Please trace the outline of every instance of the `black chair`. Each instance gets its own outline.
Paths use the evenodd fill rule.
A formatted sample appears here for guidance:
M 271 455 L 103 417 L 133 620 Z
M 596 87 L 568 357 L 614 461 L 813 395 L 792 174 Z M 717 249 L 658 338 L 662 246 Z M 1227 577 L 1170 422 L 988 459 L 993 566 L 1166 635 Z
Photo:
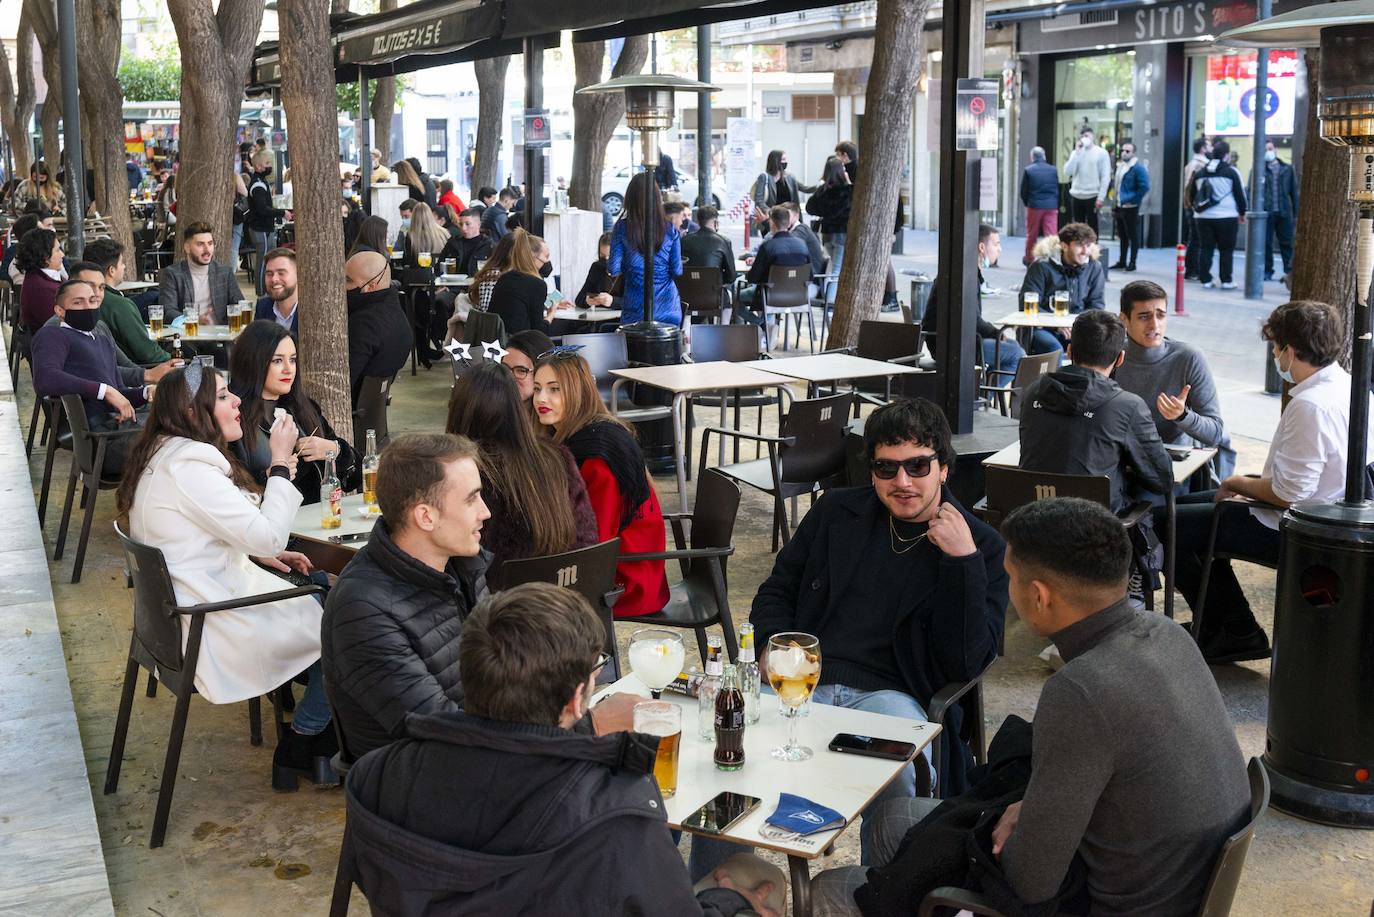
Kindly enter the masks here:
M 722 312 L 728 303 L 728 288 L 724 283 L 722 270 L 718 267 L 698 267 L 684 266 L 683 273 L 674 279 L 681 301 L 685 324 L 694 318 L 704 323 L 716 323 L 720 321 Z
M 495 341 L 504 347 L 509 338 L 505 328 L 503 319 L 497 314 L 483 311 L 474 308 L 469 311 L 465 324 L 465 343 L 470 345 L 479 346 L 485 342 Z
M 411 370 L 413 376 L 418 372 L 416 368 L 418 349 L 427 334 L 428 322 L 417 328 L 417 304 L 421 296 L 429 297 L 434 285 L 434 268 L 404 267 L 400 272 L 401 296 L 412 332 Z
M 766 436 L 718 427 L 706 427 L 703 433 L 700 473 L 705 472 L 710 434 L 764 443 L 768 451 L 768 458 L 720 466 L 719 472 L 734 480 L 770 494 L 774 499 L 773 552 L 790 540 L 790 529 L 795 520 L 789 521 L 785 499 L 794 498 L 846 483 L 846 459 L 844 433 L 853 399 L 849 392 L 819 398 L 794 401 L 779 426 L 779 436 Z
M 808 286 L 811 280 L 811 267 L 809 263 L 795 266 L 772 265 L 769 270 L 768 281 L 757 285 L 756 304 L 760 309 L 764 320 L 765 349 L 771 351 L 772 347 L 767 320 L 770 312 L 785 320 L 796 314 L 800 323 L 800 316 L 804 311 L 809 323 L 810 351 L 815 353 L 815 326 Z M 782 325 L 782 344 L 786 347 L 787 325 Z
M 621 555 L 621 561 L 678 560 L 683 580 L 670 586 L 670 600 L 660 611 L 634 618 L 636 623 L 694 630 L 703 665 L 707 650 L 706 628 L 716 624 L 721 625 L 726 649 L 731 659 L 737 656 L 737 642 L 730 613 L 726 583 L 726 560 L 734 551 L 732 540 L 741 497 L 739 486 L 715 468 L 701 472 L 696 490 L 694 511 L 690 514 L 664 514 L 672 528 L 674 549 L 662 552 Z M 690 526 L 690 532 L 684 532 L 685 524 Z
M 117 791 L 134 696 L 141 668 L 149 672 L 149 697 L 155 693 L 154 677 L 172 692 L 176 700 L 149 847 L 160 848 L 164 839 L 192 694 L 196 693 L 195 677 L 206 615 L 220 611 L 248 608 L 321 592 L 321 587 L 313 585 L 192 606 L 178 606 L 164 556 L 160 550 L 132 540 L 116 525 L 115 529 L 124 550 L 128 574 L 134 593 L 133 630 L 104 788 L 106 796 Z M 253 745 L 262 745 L 261 698 L 249 699 L 250 740 Z M 283 728 L 279 707 L 273 704 L 279 739 Z M 182 616 L 189 617 L 184 651 L 182 640 Z
M 378 448 L 383 448 L 389 439 L 389 430 L 387 416 L 390 389 L 395 377 L 364 377 L 360 388 L 358 402 L 353 412 L 353 443 L 366 443 L 366 431 L 370 429 L 376 431 Z
M 979 390 L 986 395 L 997 399 L 1000 412 L 1005 416 L 1019 418 L 1026 390 L 1043 376 L 1059 369 L 1064 351 L 1057 350 L 1041 354 L 1027 354 L 1021 358 L 1014 374 L 989 366 L 983 366 L 984 377 L 993 381 L 980 385 Z M 999 382 L 995 380 L 1008 377 L 1008 382 Z
M 1246 858 L 1259 820 L 1268 807 L 1270 794 L 1269 778 L 1259 758 L 1251 758 L 1247 768 L 1251 798 L 1249 817 L 1241 828 L 1226 838 L 1212 867 L 1198 913 L 1199 917 L 1227 917 L 1230 913 L 1243 871 Z M 950 914 L 960 910 L 967 910 L 981 917 L 1002 917 L 1002 912 L 996 910 L 984 895 L 962 888 L 940 887 L 931 892 L 922 900 L 918 917 L 934 917 L 938 914 Z
M 49 501 L 54 463 L 58 451 L 72 451 L 72 435 L 66 423 L 62 401 L 58 399 L 45 398 L 38 401 L 36 405 L 44 412 L 45 452 L 44 470 L 41 482 L 38 509 L 38 518 L 41 526 L 45 521 L 46 511 Z
M 922 350 L 921 325 L 877 320 L 861 321 L 857 343 L 852 351 L 857 357 L 913 367 L 917 366 Z M 891 401 L 893 397 L 930 396 L 929 385 L 925 377 L 913 377 L 910 373 L 876 379 L 856 380 L 856 391 Z
M 702 325 L 693 329 L 689 353 L 692 362 L 747 362 L 763 358 L 759 337 L 759 329 L 751 324 Z M 734 407 L 734 428 L 741 428 L 741 408 L 758 408 L 757 433 L 762 433 L 763 407 L 777 404 L 780 423 L 782 418 L 782 399 L 776 390 L 747 389 L 731 391 L 725 398 L 727 406 Z M 715 393 L 697 393 L 688 396 L 685 451 L 685 463 L 689 469 L 692 464 L 692 431 L 695 425 L 694 406 L 720 408 L 722 395 Z M 739 441 L 734 444 L 734 461 L 739 462 Z M 756 459 L 761 448 L 756 442 Z
M 1230 512 L 1247 512 L 1258 503 L 1247 499 L 1230 499 L 1214 503 L 1206 551 L 1203 558 L 1198 593 L 1190 627 L 1195 640 L 1199 640 L 1210 580 L 1212 565 L 1217 560 L 1240 560 L 1277 570 L 1277 563 L 1236 552 L 1217 551 L 1216 544 L 1218 530 L 1223 514 Z
M 61 396 L 62 410 L 70 432 L 73 456 L 60 526 L 54 552 L 54 560 L 60 560 L 63 556 L 78 478 L 82 485 L 81 505 L 84 511 L 73 568 L 72 583 L 80 582 L 86 549 L 93 520 L 96 501 L 100 491 L 117 489 L 122 479 L 122 472 L 107 472 L 104 467 L 107 450 L 113 440 L 137 436 L 142 429 L 132 425 L 109 431 L 91 431 L 81 396 L 70 394 Z
M 590 602 L 601 619 L 606 635 L 605 651 L 611 656 L 615 677 L 619 679 L 621 669 L 614 627 L 613 606 L 623 589 L 614 582 L 619 559 L 619 538 L 613 538 L 598 544 L 554 555 L 516 560 L 508 560 L 502 563 L 492 588 L 503 589 L 530 582 L 545 582 L 575 590 Z
M 636 395 L 627 394 L 634 386 L 622 386 L 617 405 L 611 405 L 611 394 L 616 378 L 611 374 L 613 370 L 629 368 L 635 364 L 629 360 L 626 338 L 621 331 L 607 333 L 569 334 L 562 336 L 562 346 L 575 346 L 580 348 L 577 352 L 587 363 L 594 378 L 603 401 L 623 420 L 630 423 L 641 423 L 665 419 L 672 416 L 671 404 L 639 404 Z

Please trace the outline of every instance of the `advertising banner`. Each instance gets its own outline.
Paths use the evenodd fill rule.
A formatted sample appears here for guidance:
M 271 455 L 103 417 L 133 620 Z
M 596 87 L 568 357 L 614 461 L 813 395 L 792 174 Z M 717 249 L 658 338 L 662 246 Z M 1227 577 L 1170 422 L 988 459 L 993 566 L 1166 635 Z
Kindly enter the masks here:
M 1253 135 L 1257 104 L 1256 81 L 1257 54 L 1250 53 L 1215 55 L 1207 57 L 1205 126 L 1204 131 L 1207 135 Z M 1266 132 L 1272 136 L 1291 136 L 1294 131 L 1298 60 L 1296 50 L 1270 50 L 1268 54 L 1268 77 L 1264 104 Z

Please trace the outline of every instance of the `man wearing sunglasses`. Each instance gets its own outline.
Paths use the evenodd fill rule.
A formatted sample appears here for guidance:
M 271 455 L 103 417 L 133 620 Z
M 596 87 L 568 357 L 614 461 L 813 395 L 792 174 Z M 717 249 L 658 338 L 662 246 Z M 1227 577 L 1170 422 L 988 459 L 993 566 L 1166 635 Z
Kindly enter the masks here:
M 930 698 L 947 684 L 977 677 L 997 655 L 1008 598 L 1008 579 L 1002 565 L 1003 543 L 999 535 L 960 506 L 944 485 L 955 458 L 947 419 L 933 403 L 920 398 L 886 405 L 868 417 L 864 432 L 873 485 L 830 491 L 809 512 L 756 595 L 750 616 L 760 646 L 783 631 L 802 631 L 818 636 L 825 657 L 814 701 L 925 721 Z M 943 742 L 945 793 L 961 792 L 969 753 L 958 742 Z M 908 767 L 880 798 L 915 795 L 915 770 Z M 946 720 L 950 735 L 957 735 L 959 722 Z M 861 836 L 867 850 L 869 843 L 867 819 Z
M 349 343 L 349 363 L 352 404 L 356 407 L 364 377 L 391 378 L 404 367 L 413 345 L 413 334 L 397 292 L 393 285 L 386 255 L 369 251 L 356 253 L 345 264 Z

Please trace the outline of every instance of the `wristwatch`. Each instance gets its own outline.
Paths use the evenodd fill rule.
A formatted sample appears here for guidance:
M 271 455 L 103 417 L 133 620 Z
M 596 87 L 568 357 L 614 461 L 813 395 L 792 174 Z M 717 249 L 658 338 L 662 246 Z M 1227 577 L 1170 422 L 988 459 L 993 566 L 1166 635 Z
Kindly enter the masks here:
M 275 464 L 270 467 L 267 477 L 281 477 L 290 480 L 290 470 L 288 466 L 284 464 Z

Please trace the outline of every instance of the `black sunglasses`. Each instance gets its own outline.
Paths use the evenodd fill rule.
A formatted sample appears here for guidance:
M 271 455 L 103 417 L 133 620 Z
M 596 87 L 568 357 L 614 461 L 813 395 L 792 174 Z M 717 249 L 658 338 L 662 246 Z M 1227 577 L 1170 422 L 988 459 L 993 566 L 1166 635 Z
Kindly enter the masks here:
M 933 464 L 938 460 L 936 455 L 926 455 L 899 461 L 883 459 L 870 459 L 870 468 L 874 476 L 883 480 L 890 480 L 895 478 L 899 468 L 904 469 L 910 478 L 920 478 L 929 475 Z

